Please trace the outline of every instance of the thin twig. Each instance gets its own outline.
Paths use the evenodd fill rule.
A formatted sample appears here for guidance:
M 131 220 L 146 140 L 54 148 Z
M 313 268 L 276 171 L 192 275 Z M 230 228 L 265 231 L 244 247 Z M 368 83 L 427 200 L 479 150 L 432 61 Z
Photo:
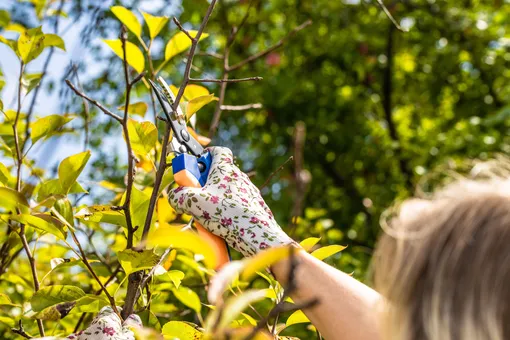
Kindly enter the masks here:
M 260 190 L 261 190 L 269 184 L 272 178 L 284 168 L 286 164 L 293 160 L 294 158 L 295 157 L 291 156 L 274 171 L 269 176 L 259 189 Z
M 251 103 L 253 104 L 237 105 L 221 105 L 220 107 L 222 111 L 240 111 L 252 109 L 259 109 L 263 108 L 263 105 L 260 103 Z
M 85 136 L 84 147 L 84 151 L 87 150 L 88 145 L 89 141 L 89 125 L 90 113 L 89 102 L 84 98 L 82 98 L 83 105 L 84 109 L 84 122 Z M 79 89 L 83 92 L 84 91 L 79 78 L 78 71 L 76 65 L 73 65 L 74 73 Z
M 11 328 L 11 330 L 12 332 L 21 336 L 27 339 L 31 339 L 34 338 L 26 333 L 22 324 L 22 320 L 20 319 L 18 323 L 18 329 L 14 328 Z
M 263 78 L 258 76 L 254 77 L 243 78 L 231 79 L 208 79 L 190 78 L 189 80 L 190 82 L 199 83 L 221 83 L 225 82 L 234 83 L 249 81 L 259 81 L 263 80 Z
M 388 9 L 384 4 L 382 0 L 375 0 L 376 2 L 385 14 L 398 30 L 402 32 L 408 32 L 402 28 L 397 22 Z
M 68 86 L 79 96 L 89 101 L 89 102 L 97 107 L 107 115 L 111 117 L 117 121 L 122 124 L 122 118 L 109 110 L 100 103 L 97 101 L 91 98 L 84 93 L 79 90 L 67 79 L 65 81 Z
M 175 24 L 176 24 L 180 31 L 181 30 L 192 42 L 196 42 L 195 41 L 197 38 L 192 37 L 189 32 L 185 29 L 183 27 L 179 21 L 176 17 L 173 17 L 173 20 Z M 198 37 L 198 34 L 197 35 Z
M 199 56 L 207 56 L 222 60 L 223 59 L 223 55 L 213 52 L 199 52 L 194 55 Z

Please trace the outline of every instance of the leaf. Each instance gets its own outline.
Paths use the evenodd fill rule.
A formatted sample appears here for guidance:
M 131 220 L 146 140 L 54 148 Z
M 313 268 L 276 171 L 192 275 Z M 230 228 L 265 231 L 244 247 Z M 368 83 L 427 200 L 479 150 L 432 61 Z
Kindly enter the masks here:
M 14 215 L 10 217 L 11 219 L 27 225 L 36 229 L 40 231 L 46 232 L 51 234 L 62 240 L 66 240 L 67 234 L 62 225 L 58 224 L 58 220 L 54 219 L 49 215 L 39 214 L 35 215 L 23 214 L 18 215 Z
M 0 27 L 4 27 L 8 25 L 10 21 L 11 20 L 9 11 L 5 10 L 0 10 Z
M 215 268 L 217 264 L 217 258 L 215 253 L 209 244 L 197 235 L 189 231 L 183 231 L 178 227 L 173 226 L 163 223 L 155 230 L 149 233 L 147 241 L 150 246 L 170 247 L 180 249 L 186 249 L 191 251 L 196 254 L 200 254 L 204 256 L 204 262 L 208 268 Z
M 65 44 L 62 38 L 59 36 L 55 34 L 45 34 L 44 45 L 46 47 L 56 47 L 64 51 L 66 51 Z
M 166 277 L 175 285 L 175 288 L 179 288 L 180 285 L 184 276 L 185 276 L 183 272 L 178 270 L 171 270 L 166 273 Z
M 58 169 L 59 179 L 62 189 L 66 194 L 70 189 L 82 171 L 91 155 L 90 151 L 84 151 L 86 152 L 79 153 L 66 158 L 61 162 Z
M 246 265 L 245 263 L 244 269 L 241 275 L 241 280 L 249 281 L 253 277 L 260 271 L 281 260 L 290 256 L 291 251 L 291 247 L 275 247 L 261 252 L 254 256 L 246 260 Z
M 162 329 L 162 333 L 165 339 L 169 339 L 174 340 L 174 339 L 185 340 L 198 340 L 202 338 L 202 333 L 188 323 L 180 321 L 170 321 L 163 325 Z
M 59 199 L 55 202 L 54 206 L 56 210 L 66 221 L 72 228 L 74 225 L 73 207 L 72 207 L 71 203 L 67 197 L 66 197 Z
M 217 327 L 221 329 L 229 326 L 233 320 L 237 317 L 250 305 L 265 298 L 266 296 L 266 289 L 260 290 L 249 290 L 245 291 L 237 296 L 232 297 L 226 302 L 222 312 L 220 320 Z M 207 328 L 208 323 L 206 321 L 206 330 Z M 215 314 L 214 312 L 210 314 Z
M 211 279 L 209 288 L 207 294 L 208 299 L 209 303 L 213 304 L 217 304 L 220 300 L 224 292 L 234 279 L 238 277 L 239 274 L 242 270 L 246 264 L 246 261 L 232 261 L 222 266 L 221 270 Z
M 77 218 L 86 221 L 107 223 L 121 226 L 126 227 L 126 219 L 123 211 L 116 207 L 100 205 L 93 205 L 82 209 L 74 216 Z
M 88 295 L 77 300 L 75 305 L 72 311 L 74 313 L 97 313 L 105 306 L 109 305 L 109 302 L 104 296 Z
M 17 42 L 13 40 L 9 39 L 4 38 L 6 37 L 0 36 L 0 42 L 6 45 L 18 56 L 19 56 L 19 53 L 17 47 Z
M 177 213 L 176 212 L 170 205 L 166 196 L 159 198 L 157 202 L 157 209 L 158 221 L 161 222 L 167 223 L 173 221 L 177 217 Z
M 14 211 L 17 207 L 22 212 L 28 212 L 29 205 L 27 199 L 20 193 L 12 189 L 5 187 L 0 187 L 0 197 L 2 198 L 0 201 L 0 206 L 8 210 Z
M 303 248 L 305 250 L 308 252 L 319 242 L 321 238 L 311 237 L 302 241 L 300 244 Z
M 8 169 L 4 164 L 0 162 L 0 183 L 1 183 L 7 186 L 11 180 L 12 177 L 9 170 Z
M 168 60 L 191 47 L 192 41 L 182 32 L 180 31 L 174 35 L 167 44 L 165 48 L 165 60 Z M 188 31 L 188 32 L 194 39 L 198 31 L 192 30 Z M 202 33 L 201 38 L 200 36 L 200 41 L 208 37 L 208 33 Z
M 199 85 L 193 84 L 189 84 L 191 85 L 187 85 L 184 91 L 184 96 L 187 101 L 191 100 L 195 98 L 203 96 L 207 96 L 210 94 L 208 89 L 205 87 Z
M 133 187 L 132 190 L 130 206 L 131 215 L 132 223 L 134 228 L 138 228 L 135 233 L 135 240 L 138 241 L 141 239 L 143 228 L 149 207 L 150 203 L 150 196 L 146 192 L 139 190 L 135 187 Z M 151 221 L 151 225 L 155 219 L 155 216 L 153 216 L 153 221 Z M 125 198 L 124 195 L 122 202 Z
M 127 57 L 126 59 L 128 64 L 135 69 L 138 73 L 142 73 L 145 68 L 145 61 L 144 56 L 140 49 L 134 44 L 126 40 L 126 51 Z M 103 40 L 113 51 L 113 52 L 123 60 L 124 60 L 124 55 L 121 40 L 118 39 L 114 40 Z
M 54 285 L 52 286 L 43 287 L 33 295 L 30 301 L 33 311 L 39 312 L 51 306 L 65 302 L 69 302 L 78 300 L 86 295 L 84 291 L 80 288 L 75 286 L 67 285 Z
M 127 276 L 128 275 L 133 272 L 145 269 L 150 269 L 156 265 L 159 261 L 160 257 L 151 250 L 144 250 L 140 252 L 129 249 L 125 249 L 127 250 L 122 251 L 117 254 L 119 261 Z
M 193 114 L 194 114 L 204 106 L 209 103 L 218 99 L 216 96 L 215 98 L 213 93 L 209 95 L 196 97 L 188 102 L 187 107 L 186 113 L 187 119 L 190 119 Z
M 152 41 L 159 33 L 165 25 L 168 22 L 169 18 L 165 16 L 163 17 L 154 16 L 148 13 L 141 11 L 142 14 L 149 28 L 149 34 Z
M 44 43 L 45 37 L 42 31 L 42 27 L 38 27 L 23 31 L 20 35 L 18 39 L 17 46 L 18 52 L 22 61 L 26 64 L 39 56 L 42 52 L 45 46 Z
M 288 327 L 292 325 L 302 323 L 306 323 L 311 322 L 301 310 L 298 310 L 289 316 L 289 317 L 286 322 L 286 327 Z
M 6 294 L 0 293 L 0 305 L 12 305 L 12 301 L 10 299 Z
M 64 125 L 71 121 L 73 118 L 63 116 L 54 114 L 56 115 L 50 115 L 39 119 L 32 123 L 31 128 L 31 132 L 30 134 L 33 144 L 37 142 L 40 139 L 44 137 L 45 139 L 53 135 L 53 133 Z
M 144 117 L 148 109 L 148 107 L 147 103 L 143 102 L 139 102 L 135 103 L 129 104 L 128 110 L 128 114 L 137 115 L 143 117 Z M 126 110 L 124 105 L 117 108 L 118 110 L 122 111 Z
M 346 248 L 345 246 L 335 245 L 330 245 L 332 246 L 328 246 L 320 248 L 312 252 L 311 255 L 320 260 L 322 260 L 339 252 L 345 249 Z
M 130 140 L 133 151 L 141 155 L 145 155 L 149 153 L 156 145 L 157 140 L 158 136 L 158 132 L 156 126 L 152 123 L 148 121 L 140 122 L 129 118 L 127 126 Z
M 182 303 L 195 311 L 195 312 L 200 313 L 201 309 L 201 304 L 200 300 L 198 296 L 194 291 L 189 288 L 183 286 L 179 286 L 181 287 L 172 290 L 173 293 L 178 300 Z
M 30 93 L 32 90 L 38 86 L 40 82 L 42 77 L 42 73 L 35 73 L 33 74 L 25 74 L 22 79 L 22 84 L 24 89 L 25 87 L 26 94 Z
M 141 25 L 137 18 L 135 14 L 126 8 L 122 6 L 111 6 L 111 10 L 116 17 L 133 33 L 139 38 L 141 37 L 142 29 Z

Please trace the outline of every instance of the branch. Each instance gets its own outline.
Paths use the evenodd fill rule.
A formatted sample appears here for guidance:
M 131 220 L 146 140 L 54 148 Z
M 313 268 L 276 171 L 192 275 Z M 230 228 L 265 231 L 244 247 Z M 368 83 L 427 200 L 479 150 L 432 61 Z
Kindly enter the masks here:
M 303 169 L 304 159 L 304 148 L 306 133 L 306 126 L 304 122 L 297 122 L 295 126 L 294 137 L 294 146 L 295 168 L 294 174 L 295 186 L 294 204 L 292 211 L 290 224 L 293 233 L 296 222 L 296 218 L 302 214 L 303 207 L 303 203 L 305 196 L 307 186 L 311 179 L 308 170 Z
M 388 9 L 384 4 L 382 0 L 375 0 L 376 2 L 385 14 L 397 29 L 402 32 L 407 32 L 406 30 L 402 29 L 402 28 L 397 22 Z
M 295 157 L 291 156 L 283 163 L 274 171 L 273 171 L 263 184 L 259 189 L 260 190 L 261 190 L 268 185 L 272 178 L 285 167 L 286 164 L 294 159 L 294 158 Z
M 233 79 L 204 79 L 190 78 L 189 80 L 190 82 L 211 83 L 225 83 L 223 82 L 235 83 L 249 81 L 259 81 L 263 80 L 263 78 L 258 76 L 256 77 L 241 78 Z
M 183 28 L 183 27 L 179 21 L 176 17 L 173 17 L 173 20 L 175 24 L 176 24 L 180 31 L 181 31 L 193 42 L 191 43 L 195 42 L 196 38 L 193 38 L 187 30 Z M 198 34 L 197 35 L 198 37 Z
M 32 339 L 33 337 L 27 334 L 24 330 L 24 328 L 22 324 L 22 320 L 20 319 L 18 323 L 18 329 L 14 328 L 11 328 L 11 330 L 12 332 L 21 336 L 27 339 Z
M 89 128 L 90 110 L 88 101 L 84 98 L 82 98 L 82 100 L 84 108 L 84 120 L 85 120 L 84 124 L 85 132 L 84 151 L 86 150 L 89 142 Z M 78 86 L 81 92 L 83 92 L 83 88 L 80 81 L 77 68 L 76 65 L 73 65 L 74 73 Z
M 87 100 L 92 104 L 94 105 L 102 111 L 107 115 L 111 117 L 117 121 L 122 124 L 122 118 L 117 115 L 109 110 L 100 103 L 97 101 L 91 98 L 84 93 L 79 90 L 67 79 L 65 81 L 68 86 L 79 96 Z
M 310 20 L 308 20 L 303 23 L 292 30 L 284 37 L 278 42 L 274 45 L 249 57 L 242 61 L 228 68 L 228 72 L 233 71 L 264 56 L 268 54 L 274 50 L 282 46 L 285 42 L 299 31 L 310 25 L 313 22 Z
M 252 103 L 254 104 L 236 105 L 221 105 L 220 107 L 222 111 L 239 111 L 253 109 L 259 109 L 263 108 L 263 105 L 260 103 Z

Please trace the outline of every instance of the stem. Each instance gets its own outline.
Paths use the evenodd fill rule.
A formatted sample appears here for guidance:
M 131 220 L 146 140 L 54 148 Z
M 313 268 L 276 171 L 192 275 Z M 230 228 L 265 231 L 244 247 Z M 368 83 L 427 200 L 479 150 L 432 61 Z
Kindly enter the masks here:
M 18 99 L 17 101 L 18 105 L 16 114 L 15 119 L 13 125 L 13 130 L 15 147 L 17 160 L 17 166 L 16 171 L 17 175 L 16 180 L 16 189 L 19 193 L 21 190 L 21 175 L 22 159 L 23 159 L 21 150 L 19 142 L 18 128 L 18 123 L 21 111 L 22 102 L 21 98 L 22 88 L 22 78 L 25 67 L 24 61 L 21 61 L 20 64 L 19 82 L 18 91 Z

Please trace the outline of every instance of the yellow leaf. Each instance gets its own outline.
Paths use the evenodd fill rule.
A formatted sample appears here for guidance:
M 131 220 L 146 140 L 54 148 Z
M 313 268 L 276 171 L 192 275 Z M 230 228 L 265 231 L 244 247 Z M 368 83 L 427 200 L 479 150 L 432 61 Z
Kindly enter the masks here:
M 346 247 L 344 246 L 336 245 L 333 245 L 324 247 L 318 249 L 310 254 L 320 260 L 322 260 L 339 252 L 345 249 Z
M 168 17 L 165 16 L 163 17 L 154 16 L 145 12 L 141 11 L 142 14 L 149 28 L 149 32 L 151 40 L 153 40 L 159 33 L 168 21 Z
M 138 37 L 141 38 L 142 27 L 134 13 L 122 6 L 114 6 L 110 9 L 118 19 L 132 32 Z
M 262 270 L 279 261 L 289 256 L 291 251 L 290 247 L 275 247 L 261 252 L 254 256 L 248 259 L 243 271 L 241 274 L 241 279 L 247 281 L 248 281 L 255 276 L 257 272 Z
M 306 323 L 311 322 L 301 310 L 297 310 L 291 315 L 289 317 L 286 322 L 286 325 L 287 327 L 292 325 L 302 323 Z
M 184 340 L 201 339 L 203 334 L 195 328 L 195 327 L 188 323 L 180 321 L 171 321 L 162 326 L 161 331 L 165 339 L 180 339 Z
M 185 249 L 204 256 L 204 263 L 210 268 L 215 268 L 217 265 L 217 259 L 214 251 L 207 242 L 194 233 L 189 231 L 182 231 L 180 227 L 173 226 L 163 223 L 159 225 L 161 226 L 150 233 L 148 237 L 147 241 L 150 246 L 170 247 L 180 249 Z
M 20 33 L 22 33 L 26 31 L 26 28 L 20 24 L 16 23 L 10 23 L 5 27 L 5 31 L 14 31 Z
M 165 61 L 184 51 L 191 47 L 192 42 L 183 32 L 179 32 L 173 36 L 167 44 L 165 50 Z M 197 33 L 194 29 L 189 31 L 190 36 L 195 37 Z M 200 41 L 208 37 L 208 33 L 202 33 L 201 38 L 200 36 Z
M 21 32 L 17 44 L 18 52 L 22 60 L 25 64 L 28 63 L 39 56 L 42 52 L 45 46 L 44 43 L 45 36 L 44 35 L 41 27 L 31 29 Z
M 138 47 L 127 40 L 126 44 L 126 48 L 127 60 L 128 64 L 132 67 L 139 73 L 143 72 L 145 65 L 145 60 L 143 54 Z M 124 61 L 124 55 L 121 40 L 117 39 L 115 40 L 103 40 L 114 52 L 118 56 Z
M 161 223 L 166 223 L 175 220 L 176 216 L 177 216 L 176 212 L 170 205 L 166 196 L 167 195 L 163 195 L 163 197 L 159 198 L 157 202 L 157 207 L 158 221 Z
M 193 114 L 194 114 L 204 106 L 209 103 L 219 99 L 216 97 L 214 97 L 214 94 L 208 94 L 210 95 L 200 96 L 195 98 L 188 101 L 186 113 L 188 121 L 189 120 Z
M 45 47 L 48 47 L 53 46 L 58 48 L 64 51 L 66 51 L 65 44 L 62 38 L 59 36 L 55 34 L 45 34 L 44 37 L 45 37 L 44 42 Z
M 210 95 L 208 89 L 202 86 L 194 84 L 191 84 L 186 87 L 184 92 L 184 96 L 186 100 L 191 100 L 198 97 Z
M 148 104 L 144 102 L 138 102 L 130 104 L 129 105 L 128 110 L 128 114 L 138 115 L 139 116 L 144 117 L 148 109 Z M 117 108 L 117 109 L 121 111 L 124 111 L 125 107 L 124 105 Z
M 127 124 L 131 145 L 134 152 L 139 154 L 143 156 L 147 154 L 155 147 L 157 140 L 158 134 L 156 126 L 152 123 L 148 121 L 141 122 L 131 119 L 129 119 Z
M 170 87 L 169 85 L 170 89 L 175 96 L 177 96 L 179 89 L 179 88 L 174 85 L 170 85 Z
M 300 242 L 300 244 L 308 253 L 320 240 L 320 238 L 310 237 Z
M 152 161 L 149 159 L 142 156 L 140 161 L 136 163 L 136 167 L 139 168 L 140 168 L 147 172 L 150 172 L 156 169 Z

